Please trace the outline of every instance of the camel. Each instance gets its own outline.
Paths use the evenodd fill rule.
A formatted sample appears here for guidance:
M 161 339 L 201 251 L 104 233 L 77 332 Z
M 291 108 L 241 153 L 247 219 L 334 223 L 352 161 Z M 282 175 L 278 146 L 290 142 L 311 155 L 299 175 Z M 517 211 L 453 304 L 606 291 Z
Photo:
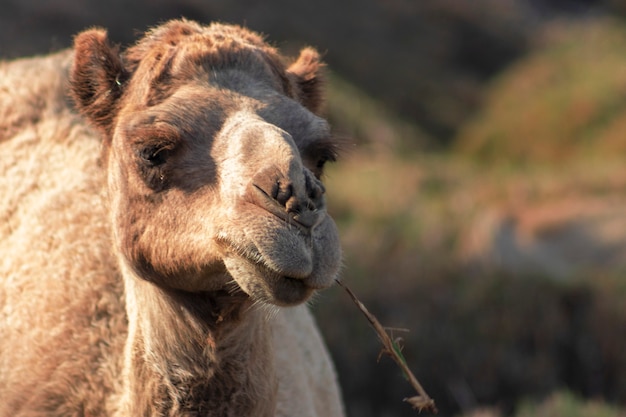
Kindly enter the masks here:
M 340 147 L 322 116 L 322 63 L 318 52 L 307 46 L 291 63 L 257 34 L 242 27 L 216 23 L 205 26 L 186 20 L 172 20 L 148 31 L 137 43 L 123 50 L 111 43 L 105 29 L 91 28 L 75 36 L 73 49 L 45 56 L 0 63 L 0 416 L 268 416 L 331 417 L 344 415 L 337 378 L 328 353 L 306 304 L 317 291 L 332 286 L 342 264 L 337 228 L 327 211 L 322 176 L 325 163 L 335 159 Z

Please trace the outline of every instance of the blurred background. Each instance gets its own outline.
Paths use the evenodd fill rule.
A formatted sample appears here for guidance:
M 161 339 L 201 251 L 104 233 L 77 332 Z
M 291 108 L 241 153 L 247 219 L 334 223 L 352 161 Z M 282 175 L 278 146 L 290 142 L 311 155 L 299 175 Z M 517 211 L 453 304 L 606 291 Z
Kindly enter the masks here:
M 437 404 L 442 416 L 486 417 L 515 416 L 626 416 L 626 0 L 320 0 L 314 1 L 188 0 L 0 0 L 0 57 L 7 58 L 51 52 L 70 45 L 73 34 L 88 26 L 106 26 L 113 40 L 127 46 L 147 28 L 167 19 L 182 16 L 204 22 L 215 20 L 241 24 L 268 35 L 268 40 L 292 56 L 304 45 L 313 45 L 323 52 L 329 69 L 327 113 L 338 135 L 352 137 L 356 146 L 326 174 L 331 210 L 341 230 L 345 254 L 343 278 L 383 324 L 394 328 L 393 337 L 403 337 L 406 361 Z M 401 399 L 414 394 L 396 366 L 386 357 L 377 362 L 380 346 L 373 331 L 340 287 L 321 294 L 313 306 L 337 365 L 350 417 L 399 417 L 417 414 Z

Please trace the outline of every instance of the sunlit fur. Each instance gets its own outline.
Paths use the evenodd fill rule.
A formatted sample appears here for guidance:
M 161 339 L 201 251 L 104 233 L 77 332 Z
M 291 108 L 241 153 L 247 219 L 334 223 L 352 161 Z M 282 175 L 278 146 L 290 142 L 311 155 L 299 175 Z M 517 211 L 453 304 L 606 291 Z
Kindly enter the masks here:
M 0 416 L 273 416 L 332 417 L 344 415 L 334 370 L 311 315 L 304 304 L 318 290 L 332 285 L 340 267 L 341 254 L 335 225 L 327 212 L 321 176 L 324 162 L 335 158 L 338 146 L 319 113 L 322 105 L 321 64 L 317 51 L 306 47 L 291 65 L 258 35 L 241 27 L 218 24 L 205 26 L 179 19 L 150 30 L 136 45 L 122 51 L 110 44 L 106 31 L 94 28 L 77 35 L 73 49 L 48 56 L 0 63 L 0 340 Z

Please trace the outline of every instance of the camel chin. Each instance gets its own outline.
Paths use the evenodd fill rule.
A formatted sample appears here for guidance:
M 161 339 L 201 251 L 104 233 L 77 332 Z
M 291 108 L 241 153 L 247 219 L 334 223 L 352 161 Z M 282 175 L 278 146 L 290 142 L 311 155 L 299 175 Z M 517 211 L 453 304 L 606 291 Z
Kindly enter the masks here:
M 248 227 L 234 231 L 231 235 L 224 233 L 220 235 L 220 241 L 225 250 L 223 260 L 227 270 L 241 289 L 254 299 L 262 302 L 283 306 L 299 304 L 310 298 L 315 291 L 331 286 L 340 269 L 341 255 L 337 230 L 333 220 L 327 214 L 323 214 L 323 220 L 312 230 L 303 229 L 291 222 L 287 222 L 270 214 L 262 215 L 253 211 L 249 217 L 244 220 Z
M 254 300 L 273 305 L 284 306 L 297 305 L 307 300 L 314 293 L 315 289 L 308 286 L 304 280 L 282 276 L 267 268 L 250 260 L 233 253 L 234 254 L 225 256 L 224 261 L 226 267 L 242 290 Z

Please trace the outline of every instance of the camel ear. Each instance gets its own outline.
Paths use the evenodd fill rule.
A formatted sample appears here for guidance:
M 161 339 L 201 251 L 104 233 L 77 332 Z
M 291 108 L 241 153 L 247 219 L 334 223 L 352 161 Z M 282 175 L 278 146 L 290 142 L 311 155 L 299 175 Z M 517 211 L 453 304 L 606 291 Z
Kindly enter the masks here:
M 102 29 L 90 29 L 77 35 L 74 40 L 74 59 L 70 74 L 71 93 L 79 111 L 85 116 L 96 126 L 108 134 L 111 130 L 113 121 L 117 111 L 117 105 L 123 91 L 124 82 L 130 77 L 124 66 L 118 48 L 111 45 L 108 40 L 106 31 Z
M 321 61 L 319 53 L 314 48 L 303 48 L 298 58 L 286 71 L 294 81 L 298 87 L 300 101 L 303 105 L 314 113 L 319 113 L 323 103 L 323 87 L 322 70 L 324 65 Z

